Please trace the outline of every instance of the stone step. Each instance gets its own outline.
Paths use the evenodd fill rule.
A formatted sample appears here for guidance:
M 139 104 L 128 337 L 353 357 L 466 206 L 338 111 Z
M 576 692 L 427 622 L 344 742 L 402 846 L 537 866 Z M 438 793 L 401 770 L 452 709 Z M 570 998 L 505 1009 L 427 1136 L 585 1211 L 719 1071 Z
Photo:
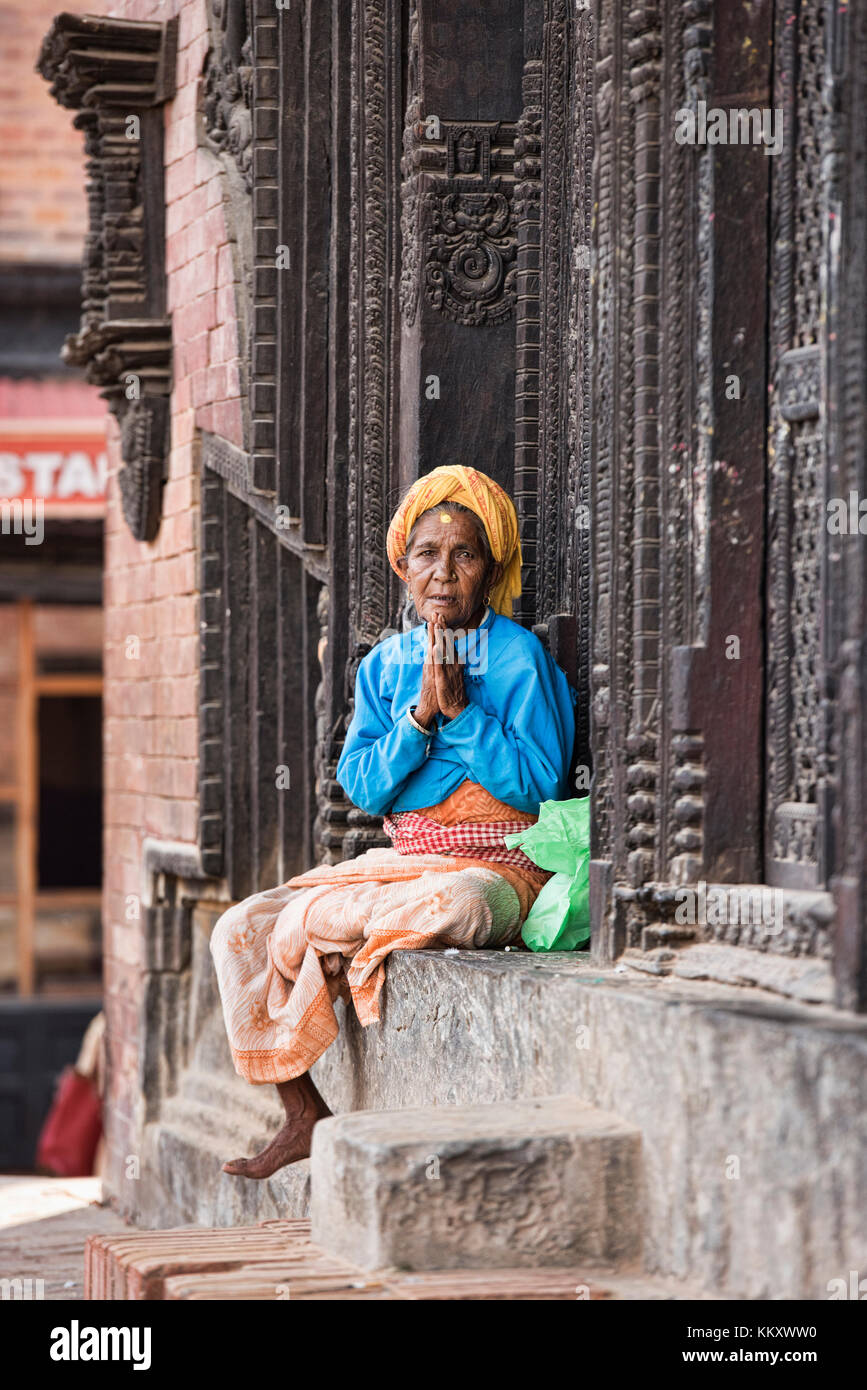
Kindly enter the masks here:
M 333 1117 L 315 1126 L 311 1159 L 311 1217 L 314 1242 L 332 1255 L 367 1270 L 395 1266 L 408 1271 L 472 1268 L 563 1266 L 603 1260 L 624 1271 L 637 1269 L 641 1253 L 641 1134 L 635 1127 L 568 1094 L 484 1105 L 430 1106 L 398 1111 L 364 1111 Z
M 270 1140 L 280 1123 L 269 1126 L 240 1120 L 231 1107 L 220 1108 L 185 1096 L 175 1096 L 165 1104 L 160 1125 L 150 1127 L 145 1139 L 145 1162 L 151 1181 L 150 1203 L 165 1211 L 183 1213 L 183 1218 L 203 1227 L 249 1225 L 269 1219 L 308 1217 L 309 1211 L 310 1167 L 306 1159 L 290 1165 L 259 1184 L 222 1173 L 224 1160 L 257 1152 Z M 157 1182 L 163 1194 L 155 1203 Z
M 702 1295 L 672 1281 L 624 1276 L 600 1265 L 539 1268 L 466 1269 L 444 1272 L 409 1273 L 392 1268 L 369 1272 L 329 1254 L 311 1240 L 309 1221 L 277 1221 L 229 1230 L 189 1228 L 90 1237 L 85 1254 L 85 1298 L 98 1300 L 149 1301 L 512 1301 L 691 1300 Z

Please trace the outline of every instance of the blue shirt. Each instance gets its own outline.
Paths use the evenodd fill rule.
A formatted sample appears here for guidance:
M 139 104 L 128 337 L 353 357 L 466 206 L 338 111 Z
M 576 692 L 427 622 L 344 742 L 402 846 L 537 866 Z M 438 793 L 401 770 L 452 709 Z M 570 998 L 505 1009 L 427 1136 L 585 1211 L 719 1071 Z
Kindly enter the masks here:
M 542 800 L 567 798 L 575 729 L 575 691 L 536 635 L 489 608 L 480 626 L 455 638 L 455 651 L 464 659 L 465 709 L 450 721 L 438 712 L 427 734 L 415 727 L 408 712 L 419 700 L 428 638 L 425 623 L 377 644 L 362 660 L 357 673 L 354 712 L 337 768 L 337 779 L 355 805 L 373 815 L 417 809 L 443 802 L 465 779 L 482 785 L 492 796 L 523 812 L 537 813 Z

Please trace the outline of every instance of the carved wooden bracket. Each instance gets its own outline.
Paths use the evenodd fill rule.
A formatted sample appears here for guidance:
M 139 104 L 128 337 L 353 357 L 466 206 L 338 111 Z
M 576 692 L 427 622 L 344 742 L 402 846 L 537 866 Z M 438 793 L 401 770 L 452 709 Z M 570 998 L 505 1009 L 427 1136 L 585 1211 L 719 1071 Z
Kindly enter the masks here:
M 121 428 L 122 464 L 119 475 L 124 517 L 138 540 L 153 540 L 159 528 L 161 497 L 170 437 L 171 323 L 166 314 L 162 104 L 174 95 L 177 19 L 162 23 L 63 13 L 55 18 L 43 42 L 37 66 L 59 104 L 79 112 L 73 124 L 84 132 L 88 179 L 89 224 L 82 265 L 82 314 L 80 331 L 66 339 L 61 356 L 70 365 L 84 367 L 87 381 L 99 386 Z

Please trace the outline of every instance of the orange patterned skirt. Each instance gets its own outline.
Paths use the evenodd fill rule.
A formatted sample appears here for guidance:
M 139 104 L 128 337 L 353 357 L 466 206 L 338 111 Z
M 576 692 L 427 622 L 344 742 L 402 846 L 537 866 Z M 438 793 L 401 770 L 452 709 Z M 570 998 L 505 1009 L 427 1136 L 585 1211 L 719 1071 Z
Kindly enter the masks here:
M 351 1000 L 363 1027 L 378 1020 L 386 957 L 395 949 L 501 947 L 514 941 L 546 876 L 502 864 L 449 854 L 400 855 L 394 849 L 375 849 L 342 863 L 314 868 L 282 885 L 253 895 L 227 910 L 216 924 L 210 941 L 235 1070 L 252 1083 L 282 1082 L 305 1073 L 338 1035 L 335 999 Z M 423 812 L 443 824 L 512 820 L 531 823 L 537 818 L 504 806 L 477 785 L 466 782 L 441 804 Z

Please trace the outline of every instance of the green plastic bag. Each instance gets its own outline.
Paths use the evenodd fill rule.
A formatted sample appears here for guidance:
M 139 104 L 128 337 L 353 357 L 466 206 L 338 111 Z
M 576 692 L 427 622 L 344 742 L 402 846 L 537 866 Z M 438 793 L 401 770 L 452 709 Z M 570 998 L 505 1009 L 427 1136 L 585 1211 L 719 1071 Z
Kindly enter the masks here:
M 505 836 L 504 841 L 508 848 L 519 848 L 539 867 L 554 873 L 541 890 L 523 925 L 522 940 L 534 952 L 574 950 L 586 943 L 590 936 L 589 905 L 589 823 L 590 801 L 588 797 L 563 801 L 546 801 L 541 804 L 538 821 L 523 831 Z

